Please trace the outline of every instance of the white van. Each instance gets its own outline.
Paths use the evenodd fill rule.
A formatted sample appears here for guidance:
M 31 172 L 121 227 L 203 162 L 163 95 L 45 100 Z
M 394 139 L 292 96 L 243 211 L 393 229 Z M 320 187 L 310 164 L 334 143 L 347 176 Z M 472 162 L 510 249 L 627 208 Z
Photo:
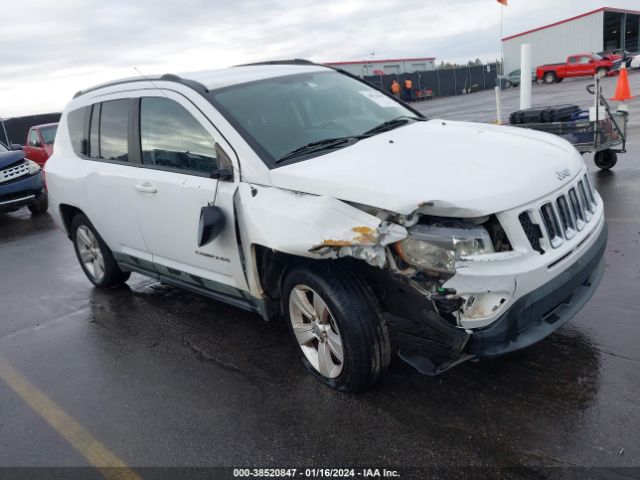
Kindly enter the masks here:
M 425 374 L 438 374 L 466 360 L 492 357 L 526 347 L 547 336 L 575 315 L 591 296 L 601 280 L 607 232 L 601 198 L 592 187 L 581 155 L 566 141 L 543 133 L 522 129 L 424 118 L 409 106 L 344 72 L 300 60 L 250 65 L 180 76 L 168 75 L 119 81 L 78 92 L 62 114 L 54 153 L 45 166 L 51 210 L 72 241 L 84 273 L 98 287 L 117 287 L 134 271 L 259 314 L 266 320 L 285 316 L 306 368 L 327 385 L 346 391 L 362 390 L 377 380 L 395 353 Z

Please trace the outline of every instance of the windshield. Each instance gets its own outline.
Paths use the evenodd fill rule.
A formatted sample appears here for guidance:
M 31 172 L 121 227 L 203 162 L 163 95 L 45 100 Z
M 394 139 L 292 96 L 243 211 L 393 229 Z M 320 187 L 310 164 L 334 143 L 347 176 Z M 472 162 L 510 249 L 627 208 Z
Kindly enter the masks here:
M 415 113 L 398 102 L 366 84 L 334 71 L 326 71 L 283 76 L 224 88 L 211 92 L 211 101 L 228 119 L 268 166 L 275 166 L 278 159 L 303 146 L 324 140 L 361 136 L 375 127 L 400 117 L 417 117 Z M 332 151 L 319 149 L 308 155 L 299 156 L 294 159 L 300 161 Z M 343 148 L 354 143 L 345 142 Z
M 57 125 L 53 125 L 55 126 L 44 127 L 40 128 L 40 132 L 43 140 L 45 144 L 49 145 L 54 143 L 55 137 L 57 130 Z

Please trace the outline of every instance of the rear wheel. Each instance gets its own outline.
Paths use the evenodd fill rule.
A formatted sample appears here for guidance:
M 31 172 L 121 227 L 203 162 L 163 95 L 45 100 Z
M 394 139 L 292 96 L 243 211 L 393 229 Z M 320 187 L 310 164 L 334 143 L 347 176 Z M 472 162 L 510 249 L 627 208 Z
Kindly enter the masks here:
M 597 69 L 596 74 L 599 78 L 603 78 L 607 73 L 607 69 L 602 67 L 601 67 Z
M 315 267 L 301 267 L 289 273 L 285 279 L 283 287 L 283 300 L 289 326 L 299 350 L 304 365 L 313 375 L 327 385 L 342 391 L 357 392 L 373 385 L 388 367 L 390 360 L 390 343 L 386 324 L 381 316 L 374 296 L 364 284 L 347 270 L 331 261 L 332 265 L 319 265 Z
M 72 239 L 77 257 L 84 272 L 90 281 L 98 287 L 108 288 L 120 285 L 125 282 L 130 276 L 130 272 L 122 272 L 115 261 L 112 252 L 104 242 L 96 230 L 84 214 L 78 214 L 72 219 L 71 229 Z
M 556 81 L 556 77 L 555 73 L 551 72 L 547 72 L 544 76 L 544 82 L 548 84 L 551 84 L 555 82 Z
M 617 161 L 617 153 L 611 150 L 604 150 L 595 153 L 594 157 L 594 161 L 597 167 L 603 170 L 607 170 L 611 168 L 616 165 Z
M 507 80 L 504 84 L 504 88 L 509 88 L 513 85 L 512 84 L 511 82 Z
M 48 209 L 48 200 L 46 197 L 33 204 L 28 206 L 28 208 L 32 215 L 40 215 L 46 213 Z

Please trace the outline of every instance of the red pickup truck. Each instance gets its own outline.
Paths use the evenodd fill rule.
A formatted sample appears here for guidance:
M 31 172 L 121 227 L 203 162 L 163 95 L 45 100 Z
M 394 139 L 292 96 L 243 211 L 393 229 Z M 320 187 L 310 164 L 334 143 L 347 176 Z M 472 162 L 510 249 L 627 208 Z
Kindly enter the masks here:
M 25 157 L 37 163 L 41 166 L 45 163 L 52 154 L 54 141 L 58 125 L 57 123 L 32 126 L 27 137 L 27 143 L 25 149 Z
M 596 74 L 603 76 L 607 75 L 612 68 L 613 64 L 610 58 L 603 58 L 594 54 L 580 54 L 567 57 L 566 63 L 542 65 L 536 68 L 536 76 L 538 80 L 550 84 L 556 82 L 560 82 L 565 78 L 571 77 L 592 76 Z

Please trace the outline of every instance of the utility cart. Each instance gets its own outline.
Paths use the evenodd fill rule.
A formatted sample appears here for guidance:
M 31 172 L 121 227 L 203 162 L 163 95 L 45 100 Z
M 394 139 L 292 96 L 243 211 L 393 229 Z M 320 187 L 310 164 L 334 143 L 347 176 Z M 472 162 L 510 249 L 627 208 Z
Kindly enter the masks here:
M 613 111 L 602 93 L 598 77 L 594 83 L 586 87 L 587 91 L 594 96 L 594 107 L 589 111 L 582 111 L 575 113 L 566 121 L 561 121 L 545 123 L 519 123 L 512 126 L 528 128 L 558 135 L 573 144 L 580 153 L 594 152 L 594 162 L 599 169 L 607 170 L 613 167 L 617 162 L 617 153 L 625 153 L 628 117 L 628 112 L 619 110 Z

